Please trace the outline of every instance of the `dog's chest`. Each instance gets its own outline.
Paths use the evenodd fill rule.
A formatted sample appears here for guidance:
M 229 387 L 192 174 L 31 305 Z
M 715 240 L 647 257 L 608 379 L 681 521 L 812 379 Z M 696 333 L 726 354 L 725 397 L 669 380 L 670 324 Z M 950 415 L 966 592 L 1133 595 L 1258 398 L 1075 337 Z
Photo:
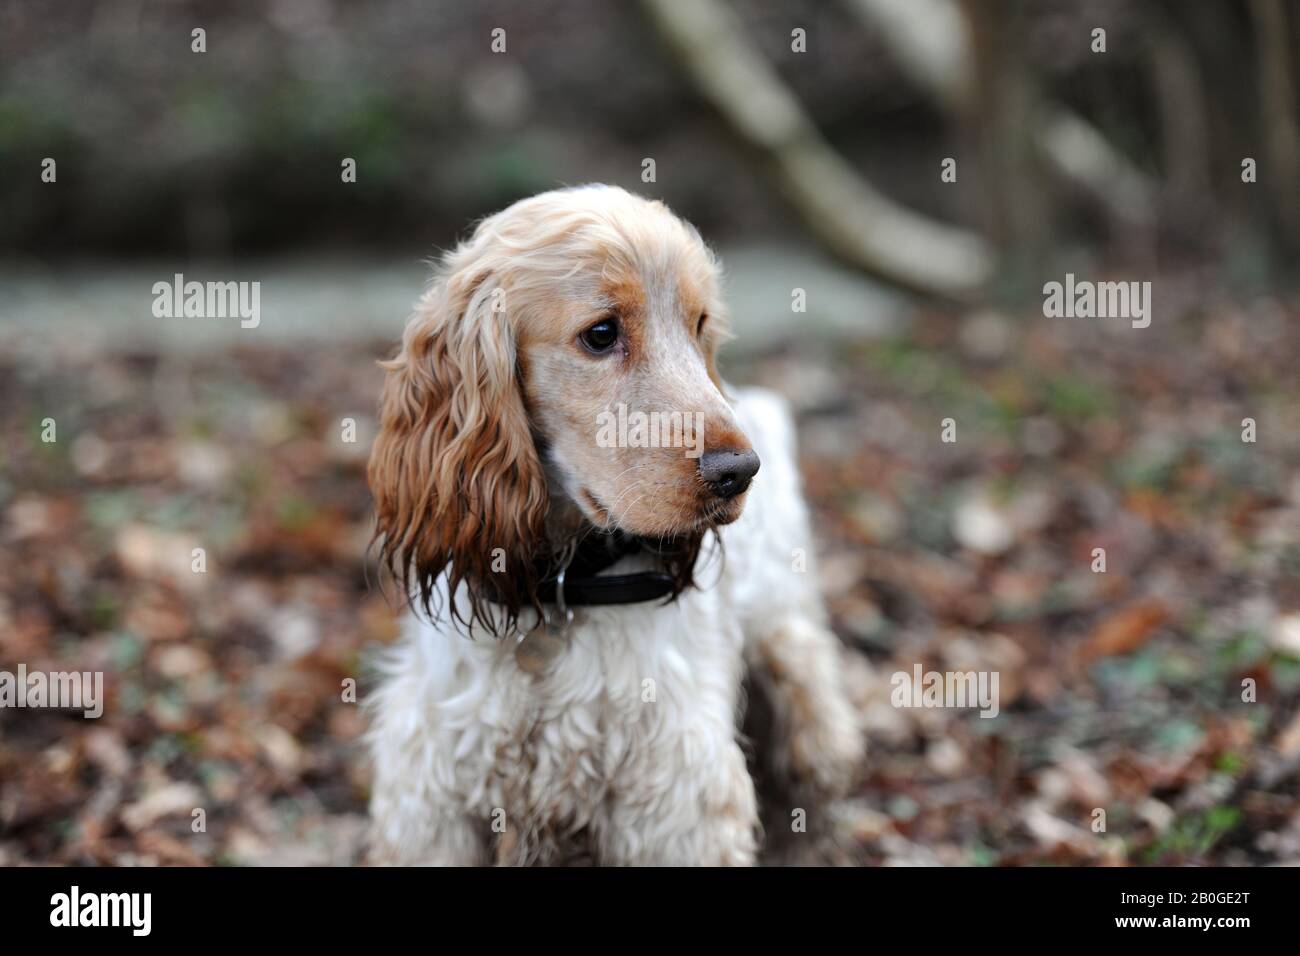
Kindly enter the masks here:
M 742 651 L 740 627 L 720 614 L 716 596 L 696 592 L 664 608 L 605 608 L 580 611 L 559 649 L 539 672 L 524 671 L 513 658 L 501 660 L 511 722 L 497 749 L 491 772 L 506 818 L 530 821 L 532 832 L 506 844 L 506 852 L 534 857 L 562 856 L 589 837 L 588 828 L 599 828 L 607 810 L 621 802 L 654 801 L 657 792 L 672 785 L 672 768 L 689 765 L 692 750 L 708 746 L 708 736 L 734 736 Z

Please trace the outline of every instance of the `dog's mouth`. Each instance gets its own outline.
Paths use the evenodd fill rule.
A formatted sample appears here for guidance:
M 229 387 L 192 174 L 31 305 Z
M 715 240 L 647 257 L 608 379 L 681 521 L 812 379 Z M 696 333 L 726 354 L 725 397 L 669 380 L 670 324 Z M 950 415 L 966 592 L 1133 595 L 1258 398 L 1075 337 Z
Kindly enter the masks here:
M 601 527 L 609 527 L 613 525 L 611 513 L 589 489 L 584 487 L 578 490 L 580 502 L 589 519 L 595 524 Z
M 705 508 L 700 527 L 706 529 L 730 524 L 737 520 L 743 511 L 745 494 L 734 498 L 710 503 Z
M 596 494 L 586 487 L 578 489 L 579 504 L 589 521 L 603 530 L 610 531 L 617 530 L 637 536 L 671 537 L 681 535 L 695 535 L 732 523 L 738 519 L 743 511 L 745 494 L 731 499 L 707 501 L 683 515 L 681 520 L 651 529 L 637 528 L 617 519 L 611 509 Z

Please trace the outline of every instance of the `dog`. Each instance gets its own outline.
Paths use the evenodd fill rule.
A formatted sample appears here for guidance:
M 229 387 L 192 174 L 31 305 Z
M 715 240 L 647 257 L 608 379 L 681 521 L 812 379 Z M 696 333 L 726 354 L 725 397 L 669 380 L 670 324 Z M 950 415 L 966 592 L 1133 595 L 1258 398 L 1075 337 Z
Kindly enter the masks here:
M 384 656 L 368 740 L 373 762 L 371 859 L 392 864 L 752 865 L 762 828 L 739 728 L 745 675 L 767 700 L 773 729 L 764 762 L 793 787 L 831 797 L 847 789 L 864 750 L 860 724 L 843 683 L 840 643 L 828 629 L 811 562 L 812 538 L 796 465 L 793 420 L 784 400 L 762 389 L 727 389 L 715 368 L 716 350 L 729 333 L 717 262 L 695 229 L 664 206 L 615 187 L 595 185 L 545 192 L 489 217 L 442 261 L 437 278 L 415 308 L 396 358 L 386 363 L 379 427 L 368 468 L 381 561 L 412 601 L 402 637 Z M 672 423 L 650 436 L 645 420 Z

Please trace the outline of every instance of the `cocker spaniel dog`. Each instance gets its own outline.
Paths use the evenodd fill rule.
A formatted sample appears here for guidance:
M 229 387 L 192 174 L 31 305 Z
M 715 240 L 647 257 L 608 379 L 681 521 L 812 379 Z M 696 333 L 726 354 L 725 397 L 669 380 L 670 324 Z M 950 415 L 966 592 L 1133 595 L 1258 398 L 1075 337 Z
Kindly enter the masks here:
M 538 194 L 487 219 L 446 259 L 405 330 L 400 354 L 387 364 L 379 429 L 369 466 L 380 553 L 414 606 L 372 702 L 372 857 L 376 862 L 447 864 L 594 862 L 600 864 L 752 864 L 760 831 L 755 791 L 739 736 L 745 679 L 764 695 L 773 730 L 762 763 L 795 785 L 830 795 L 843 790 L 863 749 L 857 716 L 842 685 L 841 647 L 828 629 L 808 558 L 812 539 L 796 467 L 791 414 L 773 393 L 726 388 L 715 367 L 715 351 L 728 332 L 716 262 L 696 231 L 662 204 L 604 185 Z

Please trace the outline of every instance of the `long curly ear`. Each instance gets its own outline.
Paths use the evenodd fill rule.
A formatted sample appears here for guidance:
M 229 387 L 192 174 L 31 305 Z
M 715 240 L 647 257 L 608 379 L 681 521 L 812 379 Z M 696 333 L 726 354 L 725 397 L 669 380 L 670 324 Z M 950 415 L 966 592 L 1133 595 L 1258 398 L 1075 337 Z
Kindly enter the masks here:
M 399 356 L 381 364 L 386 371 L 378 434 L 370 458 L 368 476 L 376 507 L 381 558 L 412 598 L 431 614 L 436 579 L 446 571 L 452 619 L 497 633 L 514 625 L 521 607 L 536 603 L 536 576 L 532 559 L 542 541 L 547 502 L 545 479 L 529 427 L 516 365 L 515 339 L 492 272 L 470 248 L 450 257 L 451 272 L 426 293 L 406 328 Z M 469 601 L 462 605 L 455 596 L 463 582 Z

